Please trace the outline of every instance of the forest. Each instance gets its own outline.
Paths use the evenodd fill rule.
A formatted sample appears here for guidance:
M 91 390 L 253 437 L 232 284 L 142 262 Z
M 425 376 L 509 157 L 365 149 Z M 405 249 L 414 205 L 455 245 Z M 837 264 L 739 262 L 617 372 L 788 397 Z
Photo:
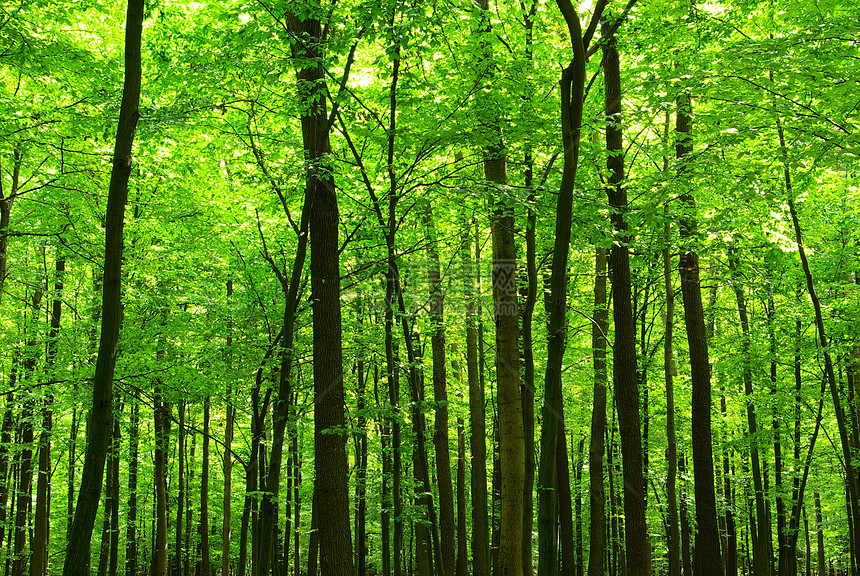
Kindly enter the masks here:
M 4 0 L 0 8 L 0 566 L 3 576 L 852 576 L 860 575 L 860 90 L 860 3 L 856 0 L 583 0 L 211 0 Z

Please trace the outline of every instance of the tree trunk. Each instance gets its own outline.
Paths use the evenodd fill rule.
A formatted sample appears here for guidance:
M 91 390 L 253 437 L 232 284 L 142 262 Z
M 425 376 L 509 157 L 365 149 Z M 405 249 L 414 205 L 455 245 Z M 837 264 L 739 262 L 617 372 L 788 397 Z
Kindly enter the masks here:
M 819 493 L 815 492 L 814 496 L 816 519 L 817 549 L 818 565 L 817 576 L 827 576 L 826 558 L 824 544 L 823 523 L 822 512 Z
M 464 422 L 462 418 L 458 418 L 458 449 L 457 482 L 456 494 L 457 502 L 457 555 L 454 576 L 468 576 L 468 570 L 467 529 L 466 521 L 465 470 L 466 466 Z
M 53 424 L 53 392 L 48 392 L 42 411 L 42 427 L 39 443 L 39 464 L 37 480 L 37 491 L 31 552 L 30 576 L 43 576 L 47 572 L 48 560 L 50 493 L 51 457 L 51 439 Z M 55 263 L 55 281 L 46 358 L 48 379 L 56 379 L 54 369 L 62 310 L 63 279 L 66 261 L 64 255 L 58 254 Z
M 487 499 L 486 436 L 485 392 L 479 366 L 479 343 L 477 321 L 480 316 L 476 314 L 475 273 L 480 274 L 480 267 L 478 259 L 472 260 L 470 247 L 471 243 L 471 226 L 463 234 L 462 253 L 464 273 L 464 295 L 466 310 L 466 359 L 469 396 L 471 469 L 470 485 L 472 508 L 472 569 L 474 576 L 489 576 L 490 572 L 488 509 Z M 477 255 L 479 248 L 479 243 L 477 236 L 474 238 Z
M 167 465 L 170 422 L 169 405 L 163 401 L 160 382 L 156 381 L 154 396 L 155 411 L 154 416 L 155 442 L 153 480 L 155 484 L 156 503 L 155 508 L 156 523 L 154 541 L 154 552 L 149 576 L 166 576 L 168 560 L 167 475 Z M 175 576 L 179 576 L 180 572 L 176 571 Z
M 131 153 L 138 117 L 138 106 L 141 83 L 141 40 L 144 0 L 128 0 L 125 46 L 125 75 L 107 204 L 105 246 L 104 285 L 102 307 L 102 327 L 93 385 L 93 401 L 81 485 L 72 526 L 69 536 L 63 572 L 64 576 L 84 576 L 101 489 L 105 462 L 111 434 L 113 376 L 115 367 L 121 316 L 121 270 L 123 246 L 123 225 L 128 181 L 131 170 Z
M 613 349 L 613 376 L 620 434 L 623 467 L 626 564 L 631 575 L 646 576 L 650 573 L 650 554 L 645 513 L 645 498 L 639 404 L 639 388 L 636 351 L 636 323 L 632 306 L 632 286 L 628 245 L 632 238 L 623 214 L 628 210 L 627 192 L 624 186 L 624 157 L 621 124 L 622 118 L 620 64 L 614 34 L 609 20 L 605 19 L 602 25 L 605 92 L 607 167 L 610 173 L 607 191 L 611 212 L 612 224 L 618 239 L 611 247 L 609 267 L 611 272 L 615 342 Z
M 228 369 L 227 386 L 225 395 L 226 411 L 224 439 L 223 470 L 224 481 L 223 488 L 222 513 L 222 553 L 221 576 L 230 576 L 231 527 L 232 513 L 231 501 L 232 497 L 232 469 L 233 465 L 231 448 L 233 442 L 236 410 L 233 404 L 232 375 L 233 345 L 232 326 L 232 320 L 228 320 L 228 333 L 226 341 L 228 359 L 227 364 Z M 233 280 L 228 280 L 226 287 L 228 302 L 233 294 Z
M 589 452 L 589 486 L 590 526 L 588 576 L 603 576 L 606 562 L 606 532 L 605 499 L 603 460 L 605 453 L 604 437 L 606 432 L 606 404 L 607 370 L 606 359 L 607 337 L 609 326 L 608 317 L 607 284 L 607 257 L 605 248 L 597 247 L 595 253 L 594 301 L 592 328 L 592 341 L 594 376 L 594 385 Z
M 14 561 L 12 567 L 12 576 L 22 576 L 30 558 L 24 554 L 29 525 L 28 516 L 32 496 L 33 456 L 33 444 L 34 440 L 33 417 L 35 403 L 33 397 L 33 390 L 28 388 L 22 392 L 23 406 L 19 425 L 21 449 L 19 459 L 19 476 L 18 480 L 14 538 Z M 25 344 L 23 366 L 23 380 L 26 382 L 34 377 L 36 358 L 36 337 L 35 332 L 38 321 L 43 290 L 37 287 L 32 294 L 30 328 L 24 331 L 31 331 Z
M 209 513 L 208 509 L 209 493 L 209 470 L 210 464 L 209 459 L 210 455 L 209 450 L 210 420 L 211 397 L 207 396 L 204 400 L 204 413 L 202 445 L 201 482 L 200 495 L 200 517 L 198 531 L 200 539 L 199 543 L 200 553 L 200 568 L 197 572 L 198 576 L 211 576 L 209 541 Z
M 183 569 L 185 556 L 189 552 L 185 549 L 183 537 L 184 524 L 183 519 L 186 507 L 186 491 L 187 479 L 186 468 L 187 462 L 186 447 L 187 439 L 185 421 L 186 408 L 184 399 L 178 402 L 178 427 L 176 456 L 178 469 L 176 479 L 177 493 L 174 556 L 171 576 L 181 576 L 185 574 Z
M 694 549 L 693 570 L 697 576 L 720 576 L 723 572 L 717 517 L 710 413 L 712 400 L 710 367 L 699 276 L 699 265 L 695 245 L 698 236 L 695 199 L 688 189 L 684 189 L 680 197 L 683 211 L 680 220 L 680 237 L 686 244 L 682 249 L 679 265 L 691 366 L 692 396 L 691 422 L 697 535 Z M 693 150 L 691 133 L 692 119 L 692 106 L 689 94 L 684 94 L 678 99 L 676 117 L 676 131 L 677 135 L 676 154 L 679 161 L 679 178 L 685 178 L 685 159 Z
M 443 302 L 442 283 L 436 234 L 431 204 L 425 203 L 423 218 L 429 263 L 428 276 L 430 307 L 429 321 L 432 327 L 431 341 L 435 411 L 433 438 L 439 502 L 439 529 L 441 544 L 442 565 L 438 574 L 450 576 L 454 574 L 456 553 L 455 534 L 454 502 L 448 434 L 448 403 L 445 342 L 445 331 L 443 319 Z
M 664 373 L 666 394 L 667 418 L 666 424 L 667 438 L 667 478 L 666 482 L 667 498 L 667 520 L 668 576 L 681 576 L 680 535 L 677 488 L 677 466 L 678 460 L 674 392 L 674 378 L 676 371 L 673 355 L 674 315 L 675 296 L 672 279 L 669 207 L 667 202 L 665 209 L 663 262 L 664 284 L 666 303 L 664 339 Z M 667 111 L 666 120 L 666 132 L 669 124 Z M 668 158 L 664 158 L 664 166 L 668 166 Z
M 338 230 L 339 221 L 336 191 L 332 174 L 325 165 L 325 156 L 330 155 L 329 130 L 325 101 L 319 94 L 325 93 L 325 71 L 321 63 L 323 54 L 322 26 L 318 19 L 311 17 L 300 20 L 291 14 L 291 29 L 307 38 L 297 75 L 300 97 L 307 107 L 301 118 L 306 167 L 306 186 L 308 198 L 312 200 L 309 218 L 311 257 L 310 261 L 313 328 L 313 342 L 315 449 L 316 494 L 314 505 L 318 510 L 318 525 L 321 556 L 320 569 L 323 574 L 351 576 L 354 570 L 349 514 L 348 480 L 349 476 L 343 431 L 345 424 L 345 400 L 343 383 Z M 300 50 L 294 43 L 295 57 Z
M 126 563 L 125 572 L 126 576 L 136 576 L 138 563 L 138 537 L 137 533 L 138 507 L 137 493 L 138 489 L 139 447 L 139 426 L 140 422 L 139 411 L 139 404 L 134 398 L 128 397 L 131 405 L 131 413 L 129 431 L 129 459 L 128 482 L 128 507 L 126 527 Z
M 681 559 L 684 576 L 690 576 L 694 573 L 692 567 L 691 540 L 691 530 L 687 507 L 686 489 L 687 483 L 685 478 L 682 483 L 682 487 L 680 497 L 679 516 L 680 528 L 681 550 Z M 686 471 L 686 458 L 684 454 L 681 454 L 678 461 L 678 474 L 683 478 Z

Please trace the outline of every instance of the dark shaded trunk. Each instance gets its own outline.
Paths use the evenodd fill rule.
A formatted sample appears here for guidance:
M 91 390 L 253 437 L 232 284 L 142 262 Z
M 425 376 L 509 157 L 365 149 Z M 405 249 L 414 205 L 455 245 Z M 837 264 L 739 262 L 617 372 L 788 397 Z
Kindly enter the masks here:
M 12 576 L 22 576 L 26 567 L 30 561 L 30 557 L 24 553 L 29 527 L 28 514 L 32 498 L 33 454 L 34 430 L 33 421 L 35 406 L 33 390 L 28 386 L 22 393 L 22 411 L 19 423 L 20 453 L 18 457 L 19 473 L 17 485 L 14 533 L 14 560 L 12 566 Z M 30 311 L 32 319 L 28 322 L 25 314 L 25 331 L 30 331 L 23 352 L 23 379 L 26 384 L 34 377 L 36 358 L 36 337 L 35 332 L 39 317 L 43 290 L 37 287 L 33 292 Z
M 126 529 L 126 559 L 125 572 L 127 576 L 136 576 L 138 563 L 138 537 L 137 533 L 138 511 L 138 493 L 139 443 L 139 434 L 140 418 L 139 404 L 135 398 L 129 397 L 131 408 L 129 428 L 129 453 L 128 476 L 128 499 Z
M 368 447 L 367 420 L 365 414 L 366 375 L 364 355 L 360 349 L 357 367 L 358 378 L 357 401 L 356 461 L 357 472 L 356 477 L 356 518 L 355 543 L 357 575 L 364 575 L 367 571 L 367 549 L 366 534 L 367 512 L 366 491 L 368 460 Z
M 678 472 L 680 477 L 684 478 L 680 494 L 679 516 L 680 528 L 681 550 L 681 562 L 684 576 L 691 576 L 693 573 L 692 565 L 691 542 L 691 529 L 687 506 L 687 498 L 686 489 L 687 483 L 684 477 L 686 470 L 686 456 L 681 454 L 678 461 Z
M 128 0 L 125 45 L 125 76 L 111 173 L 105 222 L 105 254 L 101 336 L 93 383 L 93 401 L 81 485 L 67 547 L 63 571 L 64 576 L 85 576 L 105 465 L 111 433 L 113 380 L 121 317 L 121 270 L 123 246 L 123 226 L 129 176 L 131 171 L 131 155 L 137 121 L 141 82 L 141 40 L 144 0 Z
M 454 574 L 456 556 L 454 502 L 448 432 L 448 404 L 446 360 L 442 283 L 436 234 L 431 204 L 427 203 L 424 207 L 423 219 L 429 264 L 428 275 L 430 306 L 429 318 L 432 328 L 431 341 L 434 401 L 436 405 L 434 423 L 433 440 L 439 503 L 439 528 L 441 548 L 442 565 L 438 571 L 439 576 Z
M 619 240 L 611 246 L 609 264 L 612 286 L 615 339 L 613 350 L 613 375 L 622 453 L 626 564 L 631 574 L 644 576 L 650 573 L 650 554 L 645 513 L 645 498 L 640 420 L 639 389 L 636 350 L 636 320 L 633 313 L 632 300 L 633 296 L 628 245 L 633 238 L 623 214 L 628 210 L 627 192 L 623 185 L 624 175 L 620 65 L 615 39 L 609 20 L 603 20 L 602 31 L 605 42 L 603 46 L 603 63 L 605 86 L 607 165 L 610 173 L 607 191 L 611 212 L 612 225 Z
M 466 493 L 465 470 L 466 466 L 464 422 L 462 418 L 458 418 L 458 454 L 456 495 L 457 503 L 457 553 L 455 571 L 454 576 L 468 576 L 468 569 L 467 531 L 466 522 Z
M 37 482 L 37 491 L 31 551 L 30 576 L 41 576 L 47 572 L 48 559 L 50 495 L 51 455 L 51 438 L 53 426 L 53 392 L 48 392 L 42 411 L 42 427 L 39 443 L 39 458 Z M 62 310 L 63 279 L 66 260 L 62 254 L 58 254 L 55 263 L 55 280 L 46 355 L 47 376 L 51 380 L 55 379 L 55 365 Z
M 312 202 L 309 216 L 311 257 L 310 261 L 313 333 L 315 482 L 314 507 L 319 508 L 317 517 L 321 557 L 320 566 L 322 574 L 350 576 L 354 573 L 352 542 L 350 531 L 348 483 L 349 475 L 343 431 L 345 424 L 345 399 L 343 383 L 338 228 L 339 222 L 337 196 L 332 173 L 325 166 L 325 157 L 331 152 L 326 107 L 320 91 L 325 85 L 325 71 L 322 66 L 322 27 L 319 20 L 310 17 L 300 21 L 292 17 L 291 28 L 308 39 L 300 61 L 314 63 L 297 69 L 297 78 L 301 97 L 308 107 L 302 115 L 302 137 L 305 151 L 307 196 Z
M 230 576 L 230 557 L 232 506 L 232 469 L 233 465 L 231 448 L 233 443 L 236 410 L 233 404 L 232 375 L 233 347 L 233 338 L 232 333 L 233 327 L 232 320 L 228 320 L 228 333 L 226 339 L 228 376 L 225 397 L 226 409 L 224 440 L 225 448 L 222 461 L 223 473 L 222 522 L 222 551 L 221 576 Z M 228 280 L 226 288 L 228 302 L 233 297 L 233 280 Z
M 587 58 L 579 17 L 571 2 L 559 2 L 559 7 L 568 25 L 573 55 L 569 65 L 563 71 L 560 83 L 562 144 L 564 149 L 562 178 L 556 208 L 555 231 L 547 309 L 548 317 L 548 347 L 545 380 L 545 400 L 542 409 L 542 418 L 538 480 L 538 576 L 551 576 L 557 573 L 558 557 L 558 459 L 557 454 L 559 430 L 563 425 L 563 405 L 561 389 L 561 380 L 566 334 L 567 288 L 567 272 L 572 216 L 573 191 L 579 159 L 580 137 L 585 81 L 585 66 Z
M 160 382 L 156 382 L 153 401 L 155 406 L 154 418 L 155 440 L 153 481 L 155 485 L 156 504 L 154 508 L 155 520 L 154 550 L 150 572 L 150 576 L 166 576 L 168 559 L 167 478 L 167 464 L 170 422 L 169 405 L 163 401 Z
M 490 548 L 486 458 L 487 460 L 485 397 L 484 381 L 479 366 L 479 336 L 477 323 L 481 315 L 476 312 L 475 275 L 480 275 L 479 242 L 476 234 L 474 239 L 476 251 L 476 260 L 472 260 L 470 246 L 472 242 L 470 226 L 463 233 L 462 254 L 464 273 L 464 295 L 466 310 L 466 359 L 469 396 L 471 472 L 470 485 L 472 508 L 472 569 L 474 576 L 490 576 Z
M 204 400 L 203 411 L 204 409 L 203 422 L 200 502 L 200 515 L 198 528 L 199 540 L 199 566 L 197 570 L 197 576 L 211 576 L 211 567 L 209 543 L 209 511 L 208 506 L 209 498 L 210 450 L 209 446 L 210 428 L 211 396 L 207 396 Z
M 185 422 L 186 409 L 184 400 L 179 400 L 178 405 L 178 426 L 176 459 L 177 457 L 177 476 L 175 481 L 177 486 L 177 495 L 174 549 L 173 553 L 172 572 L 171 576 L 180 576 L 184 574 L 184 559 L 187 552 L 184 546 L 183 532 L 185 524 L 183 520 L 186 507 L 186 444 L 187 440 Z
M 571 490 L 571 479 L 564 423 L 562 423 L 558 439 L 560 444 L 556 450 L 558 461 L 557 467 L 558 473 L 559 534 L 560 575 L 575 576 L 577 571 L 576 558 L 576 549 L 573 516 L 573 504 Z
M 536 460 L 535 455 L 535 373 L 533 331 L 533 314 L 537 299 L 538 280 L 537 272 L 536 237 L 537 218 L 536 213 L 536 199 L 533 175 L 534 162 L 531 141 L 527 139 L 524 157 L 525 163 L 525 186 L 528 191 L 526 228 L 525 232 L 526 248 L 526 296 L 522 311 L 522 353 L 523 373 L 521 391 L 524 444 L 523 535 L 522 541 L 523 576 L 533 576 L 532 553 L 532 536 L 534 529 L 534 497 Z M 526 55 L 530 69 L 534 68 L 534 43 L 533 30 L 538 4 L 537 0 L 532 0 L 524 14 L 525 42 Z M 531 90 L 527 98 L 532 100 Z
M 592 323 L 592 350 L 594 374 L 594 385 L 589 452 L 589 486 L 590 526 L 588 576 L 603 576 L 606 562 L 606 531 L 605 496 L 603 462 L 605 450 L 607 387 L 608 380 L 606 359 L 607 337 L 609 327 L 608 316 L 607 281 L 607 256 L 605 248 L 597 247 L 595 253 L 594 304 Z
M 746 399 L 747 427 L 751 442 L 749 450 L 752 470 L 755 505 L 756 537 L 753 542 L 753 561 L 755 576 L 769 576 L 771 568 L 770 527 L 765 507 L 765 498 L 758 444 L 758 433 L 756 407 L 753 401 L 751 338 L 745 292 L 740 281 L 732 282 L 736 299 L 742 334 L 741 348 L 743 356 L 743 365 L 742 374 Z M 737 269 L 739 264 L 736 252 L 730 251 L 728 261 L 731 274 L 739 279 Z M 763 533 L 768 538 L 759 538 Z
M 666 427 L 667 437 L 667 477 L 666 481 L 667 499 L 667 538 L 668 560 L 668 576 L 681 576 L 680 533 L 677 491 L 677 471 L 678 459 L 674 391 L 674 380 L 676 369 L 673 357 L 674 317 L 675 295 L 672 278 L 669 206 L 667 202 L 665 209 L 663 263 L 664 285 L 666 304 L 664 336 L 664 369 L 667 415 Z M 666 132 L 668 137 L 669 116 L 666 112 Z M 668 166 L 668 158 L 664 158 L 664 167 Z
M 690 359 L 692 387 L 692 405 L 691 414 L 693 467 L 697 533 L 693 560 L 696 576 L 720 576 L 723 572 L 716 504 L 710 412 L 711 408 L 711 372 L 700 284 L 698 255 L 695 249 L 698 235 L 695 200 L 690 190 L 684 187 L 679 197 L 681 202 L 680 235 L 683 243 L 679 266 Z M 692 124 L 692 103 L 688 93 L 678 98 L 676 117 L 676 153 L 679 163 L 679 178 L 686 178 L 687 169 L 685 163 L 693 149 L 691 132 Z

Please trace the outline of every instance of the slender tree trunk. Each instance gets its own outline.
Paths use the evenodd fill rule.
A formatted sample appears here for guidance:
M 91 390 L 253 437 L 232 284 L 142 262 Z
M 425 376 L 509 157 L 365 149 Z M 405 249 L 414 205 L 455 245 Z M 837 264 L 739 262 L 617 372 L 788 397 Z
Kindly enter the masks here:
M 690 576 L 694 573 L 692 567 L 691 538 L 691 529 L 687 506 L 686 489 L 687 483 L 685 479 L 682 483 L 682 487 L 680 495 L 679 517 L 680 525 L 681 551 L 681 559 L 684 576 Z M 681 454 L 678 461 L 678 473 L 682 478 L 686 472 L 686 458 L 684 454 Z
M 104 286 L 102 308 L 102 327 L 93 385 L 93 400 L 82 479 L 73 522 L 69 536 L 63 571 L 64 576 L 84 576 L 97 509 L 111 432 L 113 376 L 115 365 L 121 317 L 121 270 L 123 246 L 123 225 L 128 181 L 131 170 L 131 153 L 138 117 L 138 106 L 141 83 L 141 40 L 144 0 L 128 0 L 125 46 L 125 75 L 107 204 L 105 245 Z
M 155 509 L 156 522 L 154 542 L 154 553 L 151 566 L 150 576 L 166 576 L 167 572 L 168 557 L 167 464 L 170 422 L 169 405 L 163 401 L 160 382 L 156 381 L 154 400 L 155 409 L 154 418 L 155 440 L 154 465 L 154 477 L 156 502 Z M 176 576 L 181 573 L 177 569 Z
M 555 234 L 548 299 L 548 347 L 545 380 L 545 400 L 542 410 L 541 445 L 538 479 L 538 576 L 551 576 L 557 573 L 558 541 L 558 486 L 557 455 L 559 430 L 563 423 L 563 405 L 561 389 L 561 376 L 566 337 L 567 273 L 572 212 L 573 191 L 579 159 L 580 137 L 585 76 L 586 53 L 578 14 L 568 0 L 558 4 L 568 24 L 573 55 L 570 63 L 563 71 L 560 85 L 561 99 L 561 123 L 564 165 L 556 211 Z
M 458 454 L 456 495 L 457 503 L 457 553 L 455 571 L 454 576 L 468 576 L 468 560 L 466 519 L 465 470 L 466 466 L 465 443 L 464 420 L 460 417 L 458 420 Z
M 366 379 L 364 353 L 360 350 L 357 367 L 358 377 L 357 404 L 357 411 L 358 423 L 356 435 L 357 442 L 356 449 L 356 464 L 357 468 L 356 487 L 356 521 L 355 542 L 357 574 L 361 576 L 367 573 L 367 546 L 366 537 L 367 509 L 366 492 L 368 461 L 368 439 L 366 418 L 364 414 L 365 408 Z
M 22 404 L 23 408 L 19 424 L 21 449 L 19 459 L 19 474 L 17 488 L 14 539 L 14 561 L 12 567 L 12 576 L 23 576 L 25 568 L 31 559 L 24 553 L 29 526 L 28 514 L 32 497 L 33 455 L 34 430 L 33 421 L 35 403 L 32 388 L 22 391 Z M 33 292 L 31 304 L 31 332 L 25 344 L 23 366 L 24 382 L 34 377 L 36 358 L 36 337 L 35 332 L 38 320 L 43 292 L 41 288 L 36 288 Z
M 668 576 L 681 576 L 680 535 L 677 489 L 677 467 L 678 459 L 674 393 L 674 378 L 676 371 L 673 356 L 674 316 L 675 296 L 672 279 L 669 207 L 667 202 L 665 209 L 663 262 L 664 284 L 666 303 L 664 339 L 664 371 L 667 413 L 666 429 L 667 435 L 667 476 L 666 484 L 667 496 L 667 520 Z M 668 111 L 666 121 L 666 130 L 668 133 Z M 664 158 L 664 166 L 668 165 L 668 158 Z
M 185 549 L 183 536 L 184 524 L 183 518 L 186 508 L 186 489 L 187 481 L 186 466 L 187 462 L 186 447 L 187 439 L 185 422 L 186 408 L 184 400 L 179 400 L 178 405 L 178 424 L 176 457 L 177 461 L 176 494 L 177 494 L 174 553 L 172 572 L 171 576 L 183 576 L 184 556 L 189 552 Z
M 222 553 L 221 576 L 230 576 L 232 501 L 232 469 L 233 465 L 231 448 L 233 442 L 236 411 L 233 404 L 232 373 L 233 347 L 232 319 L 228 324 L 228 333 L 226 341 L 228 360 L 228 369 L 227 386 L 225 395 L 226 409 L 224 440 L 225 447 L 222 461 L 224 478 L 222 508 Z M 230 301 L 233 294 L 233 280 L 228 280 L 226 287 L 228 301 Z
M 121 429 L 119 418 L 114 418 L 114 438 L 113 451 L 109 460 L 112 469 L 111 500 L 110 542 L 110 552 L 108 568 L 108 576 L 117 576 L 119 560 L 119 518 L 120 496 L 120 451 Z M 121 416 L 122 412 L 122 403 L 120 405 L 117 416 Z
M 2 548 L 3 540 L 7 523 L 7 519 L 10 515 L 10 509 L 12 505 L 9 499 L 9 487 L 14 485 L 9 464 L 13 459 L 9 452 L 13 436 L 13 411 L 17 410 L 13 391 L 17 384 L 17 369 L 14 363 L 10 371 L 9 384 L 9 390 L 6 394 L 6 406 L 4 412 L 2 427 L 0 431 L 0 548 Z
M 202 449 L 200 501 L 199 539 L 200 557 L 200 568 L 197 576 L 211 576 L 211 568 L 209 542 L 209 511 L 208 507 L 209 497 L 209 486 L 210 450 L 209 446 L 210 424 L 211 397 L 207 396 L 204 400 L 204 405 Z
M 564 424 L 562 423 L 558 438 L 559 445 L 556 450 L 558 461 L 557 467 L 558 473 L 559 528 L 560 566 L 560 575 L 576 576 L 576 550 L 573 517 L 573 504 L 571 490 L 571 482 L 570 467 L 566 442 L 566 436 Z
M 606 534 L 605 499 L 603 460 L 605 451 L 604 438 L 606 431 L 607 374 L 606 353 L 609 324 L 608 319 L 607 280 L 607 256 L 605 248 L 597 247 L 595 253 L 594 305 L 592 323 L 592 349 L 594 373 L 594 385 L 589 452 L 589 484 L 590 526 L 588 576 L 603 576 L 606 562 Z
M 756 407 L 753 401 L 751 338 L 745 293 L 739 281 L 735 281 L 732 286 L 735 293 L 742 333 L 741 347 L 743 355 L 743 367 L 742 374 L 746 399 L 747 425 L 751 439 L 750 452 L 755 500 L 756 537 L 753 546 L 753 561 L 756 576 L 770 576 L 770 536 L 771 531 L 765 507 L 765 498 L 758 444 L 758 433 Z M 733 276 L 737 277 L 738 259 L 734 252 L 730 252 L 728 263 Z M 758 535 L 768 535 L 766 538 Z
M 824 357 L 824 372 L 830 388 L 842 448 L 846 478 L 849 491 L 849 509 L 853 522 L 852 531 L 854 542 L 860 542 L 860 486 L 854 464 L 854 457 L 839 393 L 837 386 L 832 359 L 828 351 L 828 340 L 825 329 L 820 301 L 817 295 L 803 240 L 803 236 L 794 202 L 788 155 L 783 129 L 779 121 L 777 126 L 784 169 L 787 202 L 791 218 L 809 296 L 813 304 L 818 341 Z
M 818 576 L 827 576 L 826 558 L 824 544 L 823 523 L 822 512 L 819 493 L 815 491 L 814 498 L 815 503 L 816 523 L 817 545 L 818 568 L 817 572 Z
M 39 443 L 39 464 L 37 480 L 37 492 L 31 552 L 30 576 L 42 576 L 47 573 L 48 559 L 50 494 L 51 456 L 51 439 L 53 424 L 53 392 L 48 392 L 42 411 L 42 427 Z M 63 279 L 66 261 L 64 255 L 58 254 L 55 263 L 55 281 L 48 338 L 46 360 L 48 377 L 53 380 L 55 376 L 54 369 L 62 310 Z
M 582 525 L 583 521 L 582 514 L 582 492 L 581 488 L 582 484 L 582 465 L 585 439 L 584 437 L 579 441 L 574 473 L 575 480 L 576 498 L 575 505 L 576 509 L 575 516 L 576 536 L 575 540 L 576 548 L 576 576 L 584 576 L 583 542 Z M 573 443 L 573 438 L 571 435 L 571 446 Z
M 439 530 L 441 542 L 442 565 L 438 575 L 454 575 L 456 554 L 454 504 L 448 433 L 449 424 L 445 340 L 445 331 L 443 319 L 443 302 L 442 283 L 436 234 L 431 204 L 425 203 L 423 218 L 429 263 L 428 276 L 430 307 L 430 321 L 432 328 L 431 341 L 435 411 L 433 439 L 439 501 Z
M 613 356 L 615 394 L 621 442 L 624 486 L 625 544 L 627 566 L 631 575 L 642 576 L 650 575 L 650 555 L 645 514 L 645 498 L 639 405 L 639 384 L 637 376 L 636 339 L 636 323 L 632 306 L 632 286 L 628 245 L 632 237 L 623 213 L 628 210 L 627 194 L 624 185 L 624 159 L 621 123 L 622 119 L 620 65 L 615 39 L 610 21 L 605 19 L 602 26 L 605 93 L 607 164 L 610 174 L 607 192 L 611 209 L 611 221 L 619 239 L 611 248 L 609 265 L 611 272 L 615 337 Z
M 126 527 L 126 563 L 125 570 L 126 576 L 137 576 L 138 556 L 138 537 L 137 533 L 138 511 L 138 493 L 139 443 L 139 427 L 140 423 L 139 410 L 139 404 L 134 398 L 129 397 L 131 409 L 129 432 L 129 457 L 128 480 L 128 507 Z
M 490 572 L 489 514 L 487 500 L 486 435 L 485 392 L 479 366 L 479 343 L 477 321 L 480 317 L 476 312 L 475 273 L 480 274 L 480 265 L 477 258 L 473 261 L 471 255 L 471 227 L 467 227 L 463 237 L 464 294 L 466 310 L 466 359 L 469 394 L 471 470 L 470 485 L 472 508 L 472 570 L 474 576 L 489 576 Z M 477 236 L 475 242 L 476 251 L 479 247 Z
M 692 390 L 692 440 L 697 534 L 694 552 L 694 571 L 697 576 L 720 576 L 723 572 L 717 517 L 710 413 L 712 400 L 711 395 L 711 375 L 700 285 L 698 256 L 694 246 L 698 232 L 697 228 L 695 199 L 688 189 L 684 189 L 680 197 L 683 212 L 680 221 L 680 236 L 687 245 L 683 247 L 679 264 L 688 343 L 690 351 Z M 689 94 L 683 94 L 678 101 L 676 119 L 676 131 L 677 135 L 676 154 L 680 163 L 679 178 L 685 178 L 687 156 L 692 152 L 692 106 Z

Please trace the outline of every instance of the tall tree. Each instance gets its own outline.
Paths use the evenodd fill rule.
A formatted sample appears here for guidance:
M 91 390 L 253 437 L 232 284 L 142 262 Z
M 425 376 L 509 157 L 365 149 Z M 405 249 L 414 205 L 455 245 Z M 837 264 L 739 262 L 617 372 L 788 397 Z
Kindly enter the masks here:
M 683 93 L 678 98 L 676 112 L 676 153 L 679 163 L 679 182 L 682 189 L 679 198 L 681 203 L 680 234 L 683 243 L 679 266 L 691 367 L 692 391 L 692 434 L 694 487 L 696 507 L 697 531 L 693 556 L 693 572 L 699 576 L 719 576 L 722 572 L 722 561 L 717 516 L 710 412 L 711 408 L 711 371 L 700 285 L 699 259 L 696 248 L 698 234 L 695 199 L 688 183 L 683 181 L 688 170 L 689 157 L 693 150 L 692 133 L 692 102 L 689 93 Z
M 125 53 L 125 77 L 113 158 L 105 224 L 105 254 L 101 336 L 93 384 L 93 403 L 88 430 L 87 446 L 79 494 L 66 550 L 63 572 L 64 576 L 85 576 L 90 545 L 102 484 L 105 462 L 112 432 L 113 382 L 122 309 L 121 300 L 121 276 L 124 216 L 131 165 L 131 153 L 139 114 L 138 109 L 141 86 L 141 42 L 144 0 L 129 0 L 126 18 Z
M 607 15 L 602 25 L 605 96 L 607 163 L 609 176 L 607 192 L 612 223 L 616 236 L 610 251 L 610 261 L 615 339 L 613 350 L 613 377 L 622 453 L 626 559 L 629 574 L 646 575 L 650 573 L 650 554 L 645 513 L 645 485 L 643 477 L 642 442 L 640 423 L 639 384 L 637 377 L 636 336 L 636 320 L 633 314 L 629 247 L 632 235 L 624 214 L 629 209 L 625 184 L 623 138 L 620 63 L 612 20 Z

